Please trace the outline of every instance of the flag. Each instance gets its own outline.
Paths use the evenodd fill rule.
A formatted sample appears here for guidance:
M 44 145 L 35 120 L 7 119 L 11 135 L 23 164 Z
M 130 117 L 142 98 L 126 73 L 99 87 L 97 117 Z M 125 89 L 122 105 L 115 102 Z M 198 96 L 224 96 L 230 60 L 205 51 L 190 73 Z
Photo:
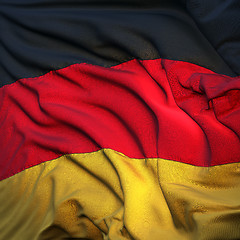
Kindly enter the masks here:
M 174 239 L 240 239 L 240 66 L 239 16 L 240 8 L 238 1 L 176 0 L 145 1 L 137 0 L 86 1 L 44 0 L 1 0 L 0 95 L 0 239 L 46 240 L 55 239 L 138 239 L 143 240 Z

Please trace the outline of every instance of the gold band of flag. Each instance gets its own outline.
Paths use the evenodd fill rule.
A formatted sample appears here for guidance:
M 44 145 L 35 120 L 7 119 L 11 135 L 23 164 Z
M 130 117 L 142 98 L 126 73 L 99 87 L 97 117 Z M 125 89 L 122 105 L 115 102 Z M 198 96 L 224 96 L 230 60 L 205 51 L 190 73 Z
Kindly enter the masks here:
M 21 172 L 1 182 L 0 213 L 1 222 L 0 239 L 18 239 L 18 236 L 23 236 L 27 239 L 37 240 L 78 238 L 99 239 L 128 239 L 157 240 L 165 236 L 165 239 L 235 239 L 240 233 L 240 208 L 239 200 L 240 196 L 240 163 L 235 163 L 210 167 L 200 167 L 174 161 L 157 158 L 147 159 L 133 159 L 111 149 L 103 149 L 96 152 L 79 154 L 70 154 L 51 161 L 45 162 Z

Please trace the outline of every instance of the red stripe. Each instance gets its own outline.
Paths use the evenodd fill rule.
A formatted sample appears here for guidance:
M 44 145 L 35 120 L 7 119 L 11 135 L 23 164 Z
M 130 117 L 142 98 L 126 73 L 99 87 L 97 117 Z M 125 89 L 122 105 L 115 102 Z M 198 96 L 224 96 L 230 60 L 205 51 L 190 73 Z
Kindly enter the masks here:
M 239 137 L 240 133 L 240 93 L 240 77 L 232 78 L 217 74 L 199 66 L 190 63 L 157 59 L 159 60 L 130 61 L 111 68 L 106 68 L 85 64 L 76 64 L 60 70 L 52 72 L 40 77 L 28 79 L 22 79 L 11 85 L 5 86 L 0 89 L 0 147 L 1 157 L 0 174 L 1 180 L 27 168 L 48 160 L 54 159 L 66 153 L 76 153 L 91 152 L 103 148 L 110 148 L 135 158 L 157 157 L 174 160 L 200 166 L 210 166 L 239 161 L 240 151 Z

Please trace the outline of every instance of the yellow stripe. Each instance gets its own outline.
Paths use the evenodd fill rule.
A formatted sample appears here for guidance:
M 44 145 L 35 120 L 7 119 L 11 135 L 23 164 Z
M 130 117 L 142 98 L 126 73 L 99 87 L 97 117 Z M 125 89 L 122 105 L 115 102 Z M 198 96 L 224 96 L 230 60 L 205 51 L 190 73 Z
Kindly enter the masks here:
M 0 239 L 17 240 L 67 239 L 73 238 L 108 239 L 141 239 L 145 240 L 174 239 L 240 239 L 240 164 L 237 163 L 206 168 L 198 167 L 163 159 L 132 159 L 110 149 L 104 149 L 99 151 L 91 153 L 67 155 L 31 168 L 0 182 Z

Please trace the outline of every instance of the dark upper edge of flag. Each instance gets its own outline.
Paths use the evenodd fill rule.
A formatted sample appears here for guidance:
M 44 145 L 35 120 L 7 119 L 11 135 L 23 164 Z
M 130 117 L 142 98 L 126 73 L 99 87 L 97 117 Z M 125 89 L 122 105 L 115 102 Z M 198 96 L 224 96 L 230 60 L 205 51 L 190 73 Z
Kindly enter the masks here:
M 235 76 L 233 72 L 223 60 L 201 32 L 186 10 L 185 5 L 177 1 L 151 1 L 147 4 L 143 4 L 142 1 L 111 1 L 103 1 L 91 1 L 91 4 L 87 4 L 83 1 L 68 2 L 52 0 L 48 1 L 40 0 L 31 2 L 26 0 L 19 2 L 13 1 L 2 1 L 0 21 L 2 32 L 0 50 L 0 77 L 0 86 L 10 84 L 19 79 L 40 76 L 52 70 L 60 69 L 75 63 L 88 63 L 101 66 L 110 67 L 134 59 L 152 59 L 163 58 L 190 62 L 210 69 L 218 73 Z

